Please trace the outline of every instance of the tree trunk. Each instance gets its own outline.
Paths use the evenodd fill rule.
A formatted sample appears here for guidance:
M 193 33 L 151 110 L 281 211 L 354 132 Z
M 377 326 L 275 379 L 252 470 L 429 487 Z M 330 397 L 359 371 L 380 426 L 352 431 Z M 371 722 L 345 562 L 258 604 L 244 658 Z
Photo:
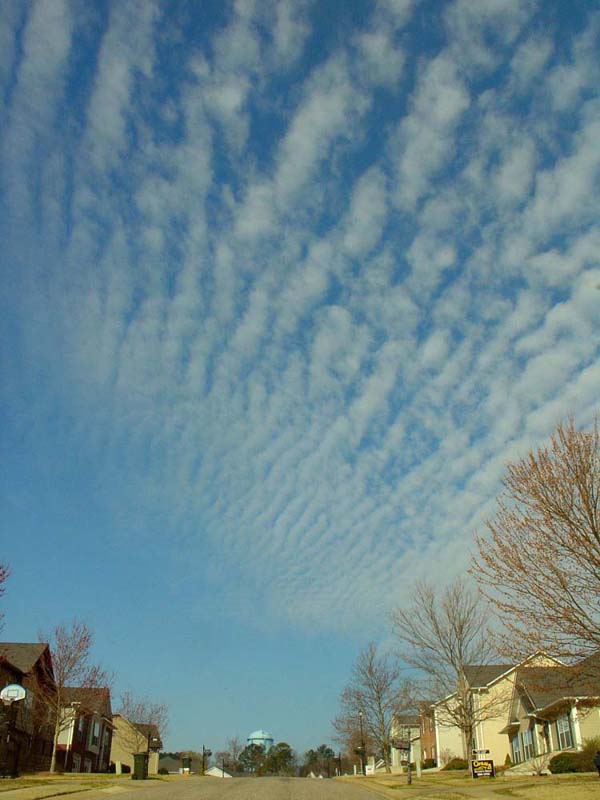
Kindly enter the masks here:
M 464 758 L 468 763 L 470 759 L 471 754 L 471 750 L 473 738 L 473 726 L 465 726 L 463 733 L 463 740 Z
M 51 761 L 50 770 L 51 774 L 56 772 L 57 753 L 58 745 L 58 740 L 60 733 L 60 718 L 58 718 L 55 724 L 53 740 L 53 745 Z

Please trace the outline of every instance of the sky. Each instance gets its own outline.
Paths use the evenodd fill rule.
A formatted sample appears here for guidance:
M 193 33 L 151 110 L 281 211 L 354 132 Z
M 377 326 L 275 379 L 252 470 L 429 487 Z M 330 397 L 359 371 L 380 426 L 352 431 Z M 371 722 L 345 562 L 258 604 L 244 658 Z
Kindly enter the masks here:
M 1 558 L 12 570 L 2 602 L 5 640 L 27 641 L 78 616 L 95 630 L 95 657 L 116 673 L 114 697 L 128 689 L 170 706 L 169 749 L 223 748 L 226 738 L 264 728 L 300 752 L 332 739 L 331 722 L 354 659 L 369 641 L 390 645 L 388 611 L 410 600 L 411 584 L 422 577 L 441 587 L 468 568 L 473 538 L 493 511 L 506 464 L 545 442 L 556 424 L 572 412 L 579 427 L 589 426 L 597 410 L 600 387 L 600 12 L 587 0 L 240 0 L 236 2 L 135 0 L 3 0 L 0 21 L 0 336 Z

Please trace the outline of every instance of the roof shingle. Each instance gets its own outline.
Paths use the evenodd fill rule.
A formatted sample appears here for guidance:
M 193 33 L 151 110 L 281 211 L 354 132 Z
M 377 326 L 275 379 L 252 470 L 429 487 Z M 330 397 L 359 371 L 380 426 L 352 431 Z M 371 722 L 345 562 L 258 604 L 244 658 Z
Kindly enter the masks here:
M 24 674 L 29 673 L 48 647 L 46 643 L 22 643 L 0 642 L 0 659 L 4 659 L 14 667 Z

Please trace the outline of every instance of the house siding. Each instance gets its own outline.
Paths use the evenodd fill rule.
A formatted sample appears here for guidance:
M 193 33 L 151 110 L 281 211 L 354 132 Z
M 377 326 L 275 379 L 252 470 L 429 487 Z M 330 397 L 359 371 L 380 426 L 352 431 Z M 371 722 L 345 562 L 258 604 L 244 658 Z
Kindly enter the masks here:
M 122 763 L 133 769 L 135 753 L 147 753 L 148 740 L 129 720 L 118 714 L 113 716 L 113 723 L 114 727 L 110 751 L 110 760 L 113 764 Z M 158 774 L 159 752 L 151 749 L 149 756 L 148 767 L 148 774 Z
M 600 737 L 600 709 L 595 708 L 587 710 L 583 709 L 579 711 L 579 723 L 581 734 L 583 741 L 593 738 Z

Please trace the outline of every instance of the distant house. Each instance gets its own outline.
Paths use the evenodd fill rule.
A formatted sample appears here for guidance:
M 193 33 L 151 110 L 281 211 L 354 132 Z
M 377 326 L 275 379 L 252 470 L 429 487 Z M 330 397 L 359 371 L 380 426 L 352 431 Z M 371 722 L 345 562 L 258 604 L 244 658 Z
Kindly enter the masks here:
M 57 768 L 69 772 L 107 772 L 109 768 L 113 725 L 110 695 L 109 688 L 66 687 L 63 691 L 64 705 L 62 712 L 62 730 L 59 736 L 57 754 Z
M 182 762 L 180 758 L 175 758 L 171 756 L 164 756 L 159 759 L 158 769 L 167 770 L 168 773 L 173 774 L 177 774 L 181 771 L 182 767 Z
M 113 732 L 110 753 L 110 759 L 117 772 L 121 772 L 123 764 L 131 771 L 134 766 L 134 754 L 139 753 L 148 753 L 148 774 L 157 774 L 159 765 L 159 752 L 162 748 L 162 743 L 159 731 L 156 725 L 132 722 L 126 717 L 120 714 L 112 714 Z
M 232 775 L 225 770 L 220 767 L 214 765 L 204 771 L 205 776 L 215 777 L 220 778 L 232 778 Z
M 43 702 L 42 693 L 52 692 L 54 688 L 51 653 L 46 643 L 23 643 L 1 642 L 0 647 L 0 688 L 12 683 L 22 685 L 27 691 L 26 698 L 8 707 L 0 706 L 7 727 L 0 728 L 0 767 L 10 773 L 17 763 L 20 771 L 45 771 L 49 769 L 52 755 L 54 728 L 52 716 L 47 704 Z
M 409 760 L 409 749 L 403 749 L 410 741 L 410 762 L 416 762 L 421 760 L 420 723 L 420 719 L 419 714 L 401 714 L 394 716 L 392 727 L 391 768 L 398 768 L 406 766 Z

